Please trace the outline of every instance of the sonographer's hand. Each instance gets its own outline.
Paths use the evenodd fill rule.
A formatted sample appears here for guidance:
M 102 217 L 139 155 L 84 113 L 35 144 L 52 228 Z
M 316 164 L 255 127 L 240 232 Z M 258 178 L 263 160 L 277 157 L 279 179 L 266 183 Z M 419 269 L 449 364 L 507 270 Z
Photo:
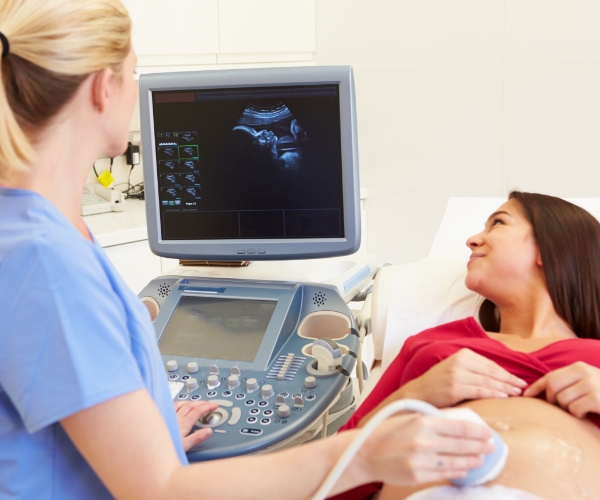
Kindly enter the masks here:
M 219 405 L 203 401 L 193 402 L 189 401 L 175 402 L 175 407 L 179 428 L 185 452 L 195 445 L 209 438 L 212 434 L 211 428 L 202 428 L 191 434 L 189 434 L 195 423 L 199 418 L 209 412 L 217 409 Z
M 452 406 L 462 401 L 489 398 L 505 398 L 511 396 L 519 396 L 527 385 L 525 381 L 515 376 L 494 362 L 466 348 L 463 348 L 431 368 L 421 376 L 404 385 L 398 392 L 396 399 L 411 398 L 423 400 L 439 408 Z
M 491 430 L 481 425 L 465 421 L 413 415 L 402 415 L 389 419 L 381 424 L 367 441 L 357 456 L 377 479 L 388 484 L 409 486 L 443 480 L 464 477 L 470 469 L 483 465 L 482 455 L 493 452 L 493 446 L 488 441 L 492 435 Z
M 589 412 L 600 413 L 600 369 L 584 362 L 579 361 L 567 366 L 551 371 L 532 384 L 522 394 L 527 397 L 534 397 L 545 391 L 548 403 L 557 404 L 578 418 L 583 418 Z

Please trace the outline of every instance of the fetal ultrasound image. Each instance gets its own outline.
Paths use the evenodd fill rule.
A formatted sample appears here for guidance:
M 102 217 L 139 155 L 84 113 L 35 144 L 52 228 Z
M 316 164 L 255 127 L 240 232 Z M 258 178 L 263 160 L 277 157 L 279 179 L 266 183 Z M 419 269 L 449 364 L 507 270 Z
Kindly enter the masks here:
M 279 167 L 283 169 L 299 169 L 302 165 L 304 143 L 309 140 L 307 135 L 285 104 L 282 102 L 275 105 L 266 107 L 250 103 L 246 108 L 232 131 L 242 134 L 240 138 L 241 143 L 250 141 L 253 149 L 257 152 L 269 157 Z
M 180 146 L 179 149 L 179 154 L 180 158 L 184 159 L 191 158 L 198 158 L 198 146 Z
M 182 174 L 179 179 L 182 186 L 195 186 L 199 184 L 199 176 L 195 174 Z
M 196 160 L 182 160 L 181 162 L 180 171 L 184 173 L 191 173 L 198 172 L 199 170 L 199 162 Z
M 178 151 L 178 147 L 168 146 L 158 147 L 158 158 L 164 160 L 176 160 L 179 158 Z
M 198 144 L 198 134 L 195 132 L 185 132 L 187 133 L 183 133 L 179 134 L 179 144 L 182 145 L 189 145 Z
M 163 187 L 169 187 L 174 186 L 180 183 L 180 176 L 177 174 L 161 174 L 160 177 L 160 186 Z
M 199 196 L 200 198 L 200 191 L 199 187 L 184 187 L 182 190 L 182 198 L 185 200 L 196 200 Z
M 161 188 L 161 199 L 164 200 L 175 200 L 179 198 L 181 198 L 181 188 L 175 187 L 169 187 L 167 188 Z
M 164 160 L 158 162 L 158 168 L 160 173 L 172 173 L 179 172 L 180 170 L 180 162 L 177 160 L 172 160 L 164 161 Z

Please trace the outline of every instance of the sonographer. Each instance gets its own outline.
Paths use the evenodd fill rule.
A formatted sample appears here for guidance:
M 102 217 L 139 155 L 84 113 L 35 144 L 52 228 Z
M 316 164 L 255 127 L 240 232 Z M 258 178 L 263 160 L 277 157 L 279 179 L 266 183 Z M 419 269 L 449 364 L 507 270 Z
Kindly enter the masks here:
M 184 449 L 208 436 L 201 433 L 182 440 L 200 414 L 213 409 L 214 405 L 186 405 L 176 414 L 147 310 L 122 281 L 79 215 L 81 195 L 89 168 L 98 157 L 113 157 L 125 151 L 128 127 L 137 94 L 134 72 L 137 61 L 130 42 L 130 19 L 120 0 L 0 0 L 1 82 L 0 99 L 0 499 L 160 499 L 165 498 L 256 499 L 306 498 L 315 491 L 354 436 L 356 430 L 281 452 L 188 465 Z M 491 452 L 489 429 L 470 423 L 404 415 L 388 419 L 371 436 L 334 487 L 333 494 L 366 482 L 381 481 L 391 484 L 413 484 L 460 476 L 481 463 L 480 454 Z

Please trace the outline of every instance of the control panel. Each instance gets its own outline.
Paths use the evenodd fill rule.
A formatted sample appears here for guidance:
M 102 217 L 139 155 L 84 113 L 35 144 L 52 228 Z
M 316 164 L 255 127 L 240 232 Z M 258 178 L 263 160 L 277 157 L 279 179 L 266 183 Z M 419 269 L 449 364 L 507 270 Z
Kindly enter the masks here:
M 322 418 L 344 389 L 355 364 L 359 342 L 353 317 L 335 288 L 309 283 L 258 282 L 199 278 L 161 277 L 148 285 L 139 295 L 155 314 L 154 326 L 174 401 L 209 401 L 218 405 L 217 409 L 200 418 L 195 427 L 211 427 L 214 435 L 188 452 L 189 461 L 208 460 L 259 452 L 293 439 Z

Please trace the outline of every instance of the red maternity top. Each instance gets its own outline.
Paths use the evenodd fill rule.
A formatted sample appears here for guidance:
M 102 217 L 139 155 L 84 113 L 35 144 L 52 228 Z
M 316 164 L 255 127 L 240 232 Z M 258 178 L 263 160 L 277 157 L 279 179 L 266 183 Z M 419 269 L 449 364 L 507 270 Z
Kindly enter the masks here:
M 512 350 L 501 342 L 489 337 L 473 317 L 469 317 L 426 330 L 407 339 L 399 354 L 386 370 L 373 390 L 340 431 L 355 428 L 360 420 L 392 393 L 410 381 L 422 375 L 435 365 L 463 348 L 467 348 L 493 361 L 514 375 L 531 384 L 549 372 L 576 362 L 581 361 L 600 368 L 600 340 L 574 338 L 555 342 L 538 350 L 527 353 Z M 362 486 L 333 497 L 336 500 L 364 500 L 381 488 L 380 482 Z M 587 415 L 591 421 L 600 427 L 600 415 Z

